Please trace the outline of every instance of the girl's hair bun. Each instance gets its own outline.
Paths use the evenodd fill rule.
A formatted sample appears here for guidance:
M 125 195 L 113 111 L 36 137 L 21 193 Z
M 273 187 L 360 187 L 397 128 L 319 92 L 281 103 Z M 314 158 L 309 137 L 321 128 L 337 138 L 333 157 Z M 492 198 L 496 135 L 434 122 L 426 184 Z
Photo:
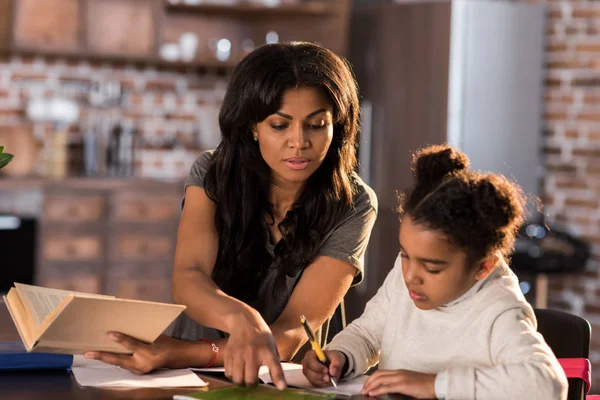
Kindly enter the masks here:
M 429 146 L 418 151 L 413 155 L 414 175 L 417 186 L 431 187 L 437 185 L 447 176 L 467 169 L 470 164 L 468 157 L 463 153 L 446 144 L 442 145 L 437 145 Z

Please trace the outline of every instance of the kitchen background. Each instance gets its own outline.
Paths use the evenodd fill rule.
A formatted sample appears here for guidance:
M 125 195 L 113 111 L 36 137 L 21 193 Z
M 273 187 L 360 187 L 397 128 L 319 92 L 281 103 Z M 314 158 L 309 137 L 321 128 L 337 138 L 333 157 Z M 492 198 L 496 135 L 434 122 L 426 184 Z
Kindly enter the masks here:
M 523 282 L 522 288 L 532 303 L 569 311 L 588 318 L 594 331 L 600 330 L 600 98 L 600 3 L 590 0 L 520 1 L 486 0 L 427 1 L 353 0 L 0 0 L 0 144 L 16 158 L 0 172 L 0 292 L 6 291 L 14 281 L 149 300 L 170 301 L 170 273 L 185 176 L 197 154 L 219 143 L 217 113 L 233 68 L 245 54 L 263 43 L 307 39 L 324 45 L 351 60 L 361 88 L 363 111 L 360 173 L 379 195 L 380 212 L 366 259 L 367 279 L 346 297 L 347 319 L 354 319 L 390 269 L 397 250 L 397 222 L 392 211 L 396 191 L 410 185 L 410 152 L 428 143 L 447 141 L 466 150 L 476 166 L 515 176 L 529 194 L 540 196 L 545 206 L 541 214 L 531 205 L 532 215 L 521 236 L 514 261 Z M 594 335 L 590 357 L 596 369 L 600 368 L 600 338 Z M 594 387 L 600 387 L 599 373 Z

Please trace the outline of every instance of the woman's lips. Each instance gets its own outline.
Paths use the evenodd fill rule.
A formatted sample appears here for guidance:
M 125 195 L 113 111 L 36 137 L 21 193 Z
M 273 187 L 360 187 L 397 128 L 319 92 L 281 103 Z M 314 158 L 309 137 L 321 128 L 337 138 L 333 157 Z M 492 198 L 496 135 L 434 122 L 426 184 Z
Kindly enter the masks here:
M 309 161 L 307 158 L 299 157 L 294 157 L 284 160 L 285 163 L 288 168 L 295 170 L 302 170 L 308 167 Z

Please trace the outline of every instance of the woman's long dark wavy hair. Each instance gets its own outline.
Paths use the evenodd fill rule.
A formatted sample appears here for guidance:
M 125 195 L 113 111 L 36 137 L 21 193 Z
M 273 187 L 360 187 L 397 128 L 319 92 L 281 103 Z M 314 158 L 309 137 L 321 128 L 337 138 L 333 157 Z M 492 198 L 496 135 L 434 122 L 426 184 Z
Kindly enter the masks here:
M 353 206 L 353 190 L 352 173 L 356 166 L 356 153 L 359 117 L 358 89 L 353 75 L 347 63 L 332 52 L 318 45 L 302 42 L 263 45 L 244 58 L 233 72 L 219 115 L 219 121 L 222 137 L 208 169 L 204 183 L 206 193 L 216 204 L 215 222 L 219 237 L 219 248 L 212 278 L 226 293 L 247 302 L 257 298 L 259 287 L 274 260 L 278 268 L 275 289 L 285 287 L 286 276 L 297 276 L 315 258 L 323 235 L 335 227 L 340 219 Z M 334 106 L 333 139 L 323 163 L 309 178 L 299 199 L 278 226 L 283 236 L 275 248 L 275 260 L 266 249 L 268 237 L 265 227 L 265 216 L 274 216 L 268 200 L 271 184 L 270 169 L 262 157 L 257 143 L 253 140 L 252 127 L 280 109 L 284 91 L 300 87 L 322 88 Z

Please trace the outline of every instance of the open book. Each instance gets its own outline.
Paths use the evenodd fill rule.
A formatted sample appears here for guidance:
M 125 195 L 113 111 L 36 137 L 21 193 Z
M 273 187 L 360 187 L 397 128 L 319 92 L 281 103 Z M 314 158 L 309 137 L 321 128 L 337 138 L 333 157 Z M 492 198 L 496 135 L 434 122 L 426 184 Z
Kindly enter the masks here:
M 111 331 L 120 332 L 147 343 L 152 343 L 174 320 L 186 306 L 153 302 L 117 298 L 113 296 L 98 295 L 60 290 L 15 283 L 4 299 L 8 309 L 27 351 L 32 352 L 81 354 L 87 351 L 102 351 L 125 354 L 132 353 L 107 337 L 107 333 Z

